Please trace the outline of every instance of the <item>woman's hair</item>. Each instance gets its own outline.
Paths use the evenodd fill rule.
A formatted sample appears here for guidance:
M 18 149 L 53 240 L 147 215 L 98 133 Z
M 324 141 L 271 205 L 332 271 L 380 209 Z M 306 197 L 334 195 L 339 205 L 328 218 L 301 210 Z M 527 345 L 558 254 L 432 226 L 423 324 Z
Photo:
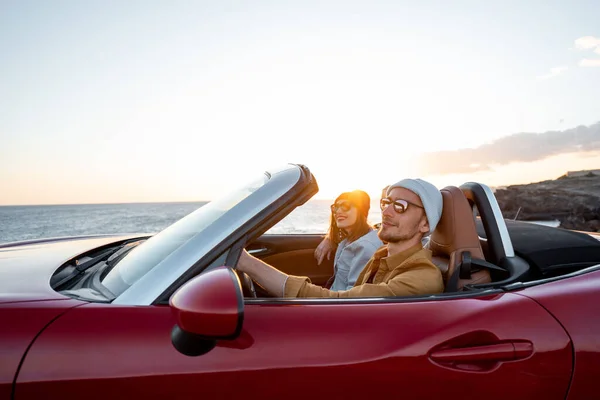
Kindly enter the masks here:
M 344 192 L 337 197 L 334 204 L 341 200 L 345 200 L 351 203 L 358 210 L 356 223 L 350 228 L 350 234 L 347 234 L 344 230 L 337 227 L 334 213 L 331 211 L 329 231 L 327 235 L 336 247 L 342 240 L 346 239 L 350 242 L 352 242 L 369 232 L 373 228 L 367 221 L 367 219 L 370 207 L 370 198 L 368 194 L 361 190 L 356 190 L 351 192 Z

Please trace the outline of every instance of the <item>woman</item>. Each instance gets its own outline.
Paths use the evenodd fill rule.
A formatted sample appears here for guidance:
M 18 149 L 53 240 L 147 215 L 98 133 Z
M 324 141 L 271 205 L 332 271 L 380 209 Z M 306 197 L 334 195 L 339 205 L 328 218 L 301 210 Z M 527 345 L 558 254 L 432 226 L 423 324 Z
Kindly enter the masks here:
M 367 223 L 367 218 L 370 207 L 370 197 L 366 192 L 357 190 L 342 193 L 331 206 L 331 220 L 327 237 L 315 251 L 315 256 L 320 264 L 324 256 L 320 253 L 332 247 L 336 249 L 334 260 L 334 280 L 330 290 L 336 291 L 347 290 L 353 287 L 360 273 L 376 250 L 383 245 L 375 230 Z

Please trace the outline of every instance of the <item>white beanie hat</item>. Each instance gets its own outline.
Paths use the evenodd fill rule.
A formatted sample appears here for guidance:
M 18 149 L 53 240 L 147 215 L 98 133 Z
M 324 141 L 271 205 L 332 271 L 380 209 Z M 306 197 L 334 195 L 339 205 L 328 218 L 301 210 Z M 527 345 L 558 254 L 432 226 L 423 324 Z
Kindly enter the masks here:
M 420 199 L 423 205 L 430 229 L 427 235 L 434 231 L 441 217 L 443 205 L 443 199 L 440 191 L 432 184 L 426 181 L 419 179 L 404 179 L 389 186 L 387 190 L 387 194 L 388 196 L 393 188 L 405 188 L 415 193 Z

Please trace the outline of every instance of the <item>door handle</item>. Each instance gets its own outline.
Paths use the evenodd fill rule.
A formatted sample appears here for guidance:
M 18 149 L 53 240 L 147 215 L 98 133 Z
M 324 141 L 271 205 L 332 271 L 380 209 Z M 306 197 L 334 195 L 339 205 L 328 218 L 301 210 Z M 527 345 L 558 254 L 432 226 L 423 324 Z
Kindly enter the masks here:
M 533 343 L 526 341 L 510 341 L 488 345 L 464 347 L 458 348 L 451 348 L 433 351 L 430 355 L 431 360 L 440 363 L 454 363 L 458 362 L 465 363 L 498 362 L 513 361 L 527 358 L 533 354 Z
M 263 255 L 264 255 L 270 252 L 268 248 L 264 247 L 260 248 L 252 249 L 248 250 L 248 253 L 256 257 Z

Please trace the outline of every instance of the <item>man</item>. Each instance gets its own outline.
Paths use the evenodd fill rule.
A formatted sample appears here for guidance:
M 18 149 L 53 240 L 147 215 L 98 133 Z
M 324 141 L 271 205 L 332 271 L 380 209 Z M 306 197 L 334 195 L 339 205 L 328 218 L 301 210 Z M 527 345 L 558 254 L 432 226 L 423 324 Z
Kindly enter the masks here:
M 419 179 L 405 179 L 389 186 L 386 197 L 381 199 L 382 224 L 377 236 L 387 245 L 381 247 L 369 261 L 359 276 L 354 287 L 344 291 L 332 291 L 310 283 L 309 278 L 292 276 L 287 275 L 243 251 L 237 266 L 238 270 L 246 273 L 268 291 L 278 297 L 342 298 L 349 297 L 375 297 L 421 295 L 439 293 L 443 292 L 444 288 L 441 272 L 431 261 L 431 251 L 422 248 L 421 239 L 433 231 L 440 219 L 442 210 L 442 196 L 438 189 L 430 183 Z

